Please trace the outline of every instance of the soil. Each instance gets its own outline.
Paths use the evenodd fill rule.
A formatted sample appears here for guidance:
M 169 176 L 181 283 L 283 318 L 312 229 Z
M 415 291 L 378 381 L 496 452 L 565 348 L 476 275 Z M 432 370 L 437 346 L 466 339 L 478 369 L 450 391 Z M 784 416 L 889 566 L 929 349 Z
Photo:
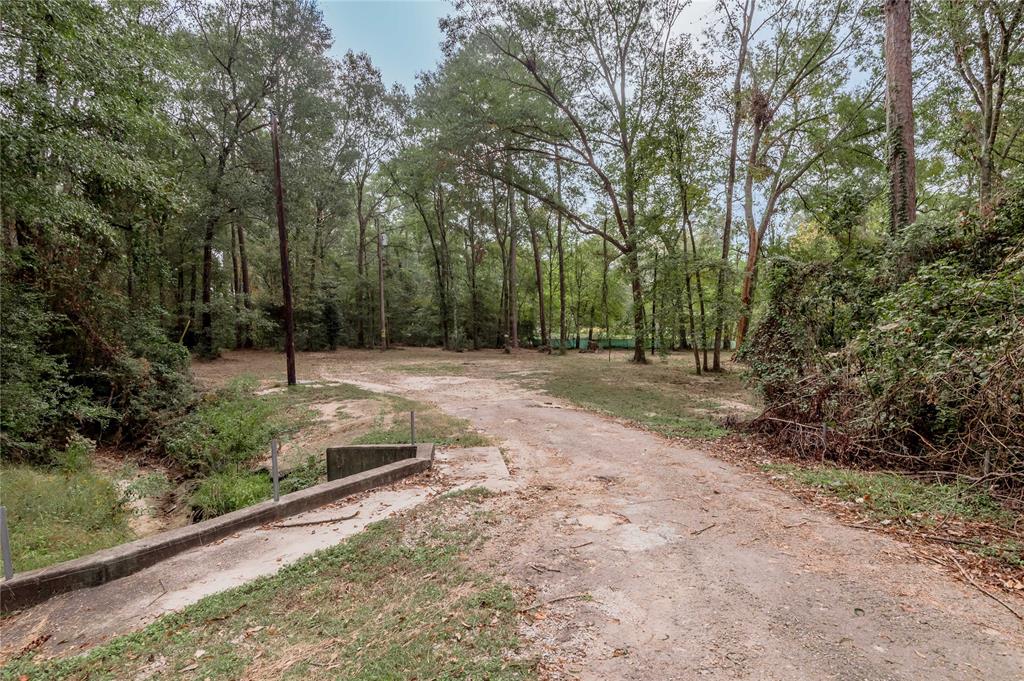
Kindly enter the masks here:
M 499 522 L 471 561 L 519 587 L 524 599 L 519 655 L 539 659 L 544 678 L 615 679 L 1024 679 L 1024 624 L 1009 611 L 932 563 L 918 561 L 906 543 L 846 526 L 833 516 L 775 487 L 762 476 L 714 456 L 714 451 L 672 442 L 608 418 L 574 408 L 516 380 L 517 375 L 535 373 L 554 358 L 525 352 L 456 354 L 409 350 L 386 353 L 344 351 L 299 355 L 299 376 L 306 380 L 343 381 L 432 403 L 495 438 L 507 462 L 513 485 L 489 501 Z M 197 378 L 211 387 L 242 373 L 281 380 L 284 358 L 274 353 L 240 352 L 196 367 Z M 432 376 L 393 370 L 404 364 L 451 363 L 464 359 L 465 374 Z
M 348 352 L 309 358 L 299 364 L 319 379 L 338 380 L 431 402 L 451 415 L 465 418 L 498 441 L 521 488 L 495 500 L 502 522 L 475 561 L 517 584 L 536 606 L 524 613 L 522 655 L 539 657 L 547 678 L 616 679 L 1015 679 L 1024 678 L 1024 626 L 1008 610 L 930 563 L 918 561 L 903 542 L 844 526 L 837 519 L 772 486 L 766 479 L 696 448 L 682 446 L 572 406 L 498 375 L 535 370 L 533 356 L 521 359 L 474 353 L 471 375 L 434 377 L 385 371 L 377 354 Z M 420 362 L 430 353 L 405 351 L 391 361 L 404 362 L 403 353 Z M 260 357 L 278 372 L 279 356 Z M 450 361 L 450 355 L 437 352 L 435 361 Z

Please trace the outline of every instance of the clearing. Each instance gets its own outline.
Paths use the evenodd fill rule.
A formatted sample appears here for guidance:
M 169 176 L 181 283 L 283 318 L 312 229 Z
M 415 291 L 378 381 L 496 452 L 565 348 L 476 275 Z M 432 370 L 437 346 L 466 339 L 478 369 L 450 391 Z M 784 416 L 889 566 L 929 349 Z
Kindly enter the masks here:
M 431 591 L 444 617 L 396 626 L 413 650 L 423 643 L 415 634 L 455 620 L 457 631 L 433 632 L 439 647 L 454 646 L 446 662 L 413 656 L 401 661 L 393 650 L 360 649 L 351 622 L 365 619 L 348 600 L 308 616 L 289 637 L 272 628 L 263 608 L 296 624 L 294 610 L 258 599 L 247 609 L 234 591 L 162 620 L 118 647 L 101 647 L 95 656 L 50 671 L 78 677 L 133 672 L 168 676 L 191 669 L 204 678 L 280 678 L 285 673 L 332 679 L 340 673 L 376 679 L 410 674 L 506 678 L 537 674 L 546 678 L 619 679 L 755 678 L 788 679 L 1024 679 L 1024 627 L 1009 609 L 931 563 L 918 560 L 908 544 L 854 527 L 774 486 L 766 475 L 715 457 L 699 448 L 699 437 L 714 435 L 721 424 L 753 411 L 734 375 L 685 379 L 685 358 L 639 368 L 599 356 L 548 357 L 534 353 L 477 352 L 457 355 L 424 349 L 385 353 L 343 351 L 299 355 L 300 380 L 346 383 L 434 406 L 447 416 L 467 420 L 477 434 L 499 445 L 516 485 L 506 492 L 473 499 L 473 530 L 441 524 L 426 534 L 459 544 L 445 554 L 458 578 Z M 283 377 L 283 359 L 273 353 L 237 352 L 195 367 L 199 381 L 212 388 L 244 373 L 272 388 Z M 615 372 L 643 372 L 651 391 L 669 384 L 678 396 L 640 413 L 628 401 L 605 404 L 592 383 L 598 361 L 603 379 L 615 381 Z M 386 617 L 420 618 L 426 606 L 404 594 L 385 609 Z M 204 657 L 230 640 L 245 641 L 247 660 L 228 654 L 219 668 Z M 359 592 L 359 580 L 326 574 L 316 588 Z M 287 572 L 308 601 L 312 570 Z M 393 531 L 418 523 L 437 509 L 406 513 Z M 561 396 L 570 393 L 593 409 L 616 414 L 627 422 L 575 407 Z M 430 580 L 446 572 L 416 564 L 409 568 Z M 1002 593 L 999 597 L 1020 613 L 1020 600 Z M 686 446 L 657 433 L 689 437 Z M 367 603 L 377 603 L 382 595 L 371 588 Z M 177 633 L 159 638 L 170 622 Z M 264 593 L 264 581 L 249 591 Z

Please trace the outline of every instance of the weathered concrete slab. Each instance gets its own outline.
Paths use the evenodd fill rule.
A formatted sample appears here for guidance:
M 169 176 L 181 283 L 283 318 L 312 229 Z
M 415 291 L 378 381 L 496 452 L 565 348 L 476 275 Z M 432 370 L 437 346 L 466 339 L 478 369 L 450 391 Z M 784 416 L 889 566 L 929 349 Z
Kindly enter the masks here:
M 428 469 L 432 465 L 434 448 L 432 444 L 418 444 L 415 458 L 407 459 L 282 496 L 278 502 L 266 501 L 222 516 L 158 534 L 88 555 L 81 558 L 17 575 L 13 578 L 0 584 L 0 611 L 7 613 L 39 603 L 55 595 L 78 589 L 97 586 L 129 575 L 189 549 L 210 544 L 243 529 L 272 522 L 319 507 L 347 496 L 393 482 Z
M 515 489 L 520 485 L 509 472 L 503 455 L 499 447 L 472 447 L 438 451 L 437 461 L 445 469 L 452 471 L 461 481 L 455 489 L 464 489 L 472 487 L 482 487 L 495 492 L 503 492 Z

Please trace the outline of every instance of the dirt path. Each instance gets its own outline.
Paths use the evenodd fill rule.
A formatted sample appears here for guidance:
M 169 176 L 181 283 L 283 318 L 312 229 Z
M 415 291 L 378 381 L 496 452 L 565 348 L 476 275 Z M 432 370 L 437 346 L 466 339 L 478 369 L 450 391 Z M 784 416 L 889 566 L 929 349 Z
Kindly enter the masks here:
M 336 371 L 322 365 L 323 376 L 432 402 L 499 439 L 523 488 L 500 501 L 503 521 L 480 560 L 532 591 L 537 603 L 552 603 L 529 611 L 523 634 L 549 676 L 591 679 L 1024 679 L 1024 632 L 1019 621 L 991 600 L 926 564 L 917 563 L 899 542 L 850 528 L 727 463 L 516 386 L 513 381 L 463 376 L 407 376 L 354 365 Z

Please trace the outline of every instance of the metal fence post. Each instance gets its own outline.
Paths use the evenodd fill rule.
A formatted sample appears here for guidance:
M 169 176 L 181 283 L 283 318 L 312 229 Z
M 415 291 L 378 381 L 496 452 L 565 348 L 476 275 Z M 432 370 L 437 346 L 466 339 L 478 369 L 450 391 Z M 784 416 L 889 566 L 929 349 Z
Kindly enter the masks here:
M 416 445 L 415 417 L 415 412 L 410 410 L 410 430 L 411 444 Z
M 271 442 L 272 473 L 273 487 L 273 498 L 274 502 L 279 502 L 279 482 L 278 459 L 278 449 L 279 445 L 277 440 L 273 439 Z
M 6 508 L 0 505 L 0 552 L 2 552 L 2 556 L 4 576 L 5 580 L 10 580 L 14 575 L 7 519 Z

